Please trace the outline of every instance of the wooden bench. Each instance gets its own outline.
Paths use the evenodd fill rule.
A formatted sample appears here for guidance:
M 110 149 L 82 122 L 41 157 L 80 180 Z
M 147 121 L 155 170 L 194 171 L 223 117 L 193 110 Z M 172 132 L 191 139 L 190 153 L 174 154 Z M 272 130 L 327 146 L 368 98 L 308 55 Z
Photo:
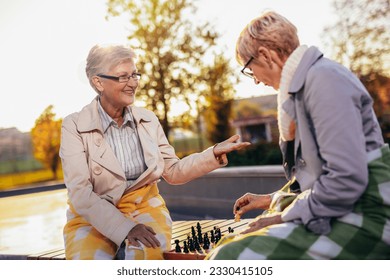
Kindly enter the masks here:
M 27 260 L 65 260 L 65 252 L 64 248 L 58 248 L 52 250 L 43 252 L 36 254 L 34 254 L 27 256 Z
M 220 220 L 202 220 L 180 221 L 173 221 L 171 250 L 174 250 L 176 245 L 175 242 L 176 239 L 181 242 L 187 239 L 187 235 L 191 233 L 191 228 L 192 226 L 196 227 L 197 223 L 199 222 L 201 226 L 203 233 L 212 229 L 216 226 L 220 228 L 222 235 L 227 235 L 229 227 L 235 231 L 233 232 L 239 232 L 243 230 L 247 225 L 251 219 L 244 219 L 238 222 L 230 219 Z M 64 260 L 65 256 L 64 247 L 55 249 L 27 256 L 27 260 Z M 168 259 L 186 259 L 179 256 L 169 255 Z M 202 257 L 198 259 L 202 259 Z

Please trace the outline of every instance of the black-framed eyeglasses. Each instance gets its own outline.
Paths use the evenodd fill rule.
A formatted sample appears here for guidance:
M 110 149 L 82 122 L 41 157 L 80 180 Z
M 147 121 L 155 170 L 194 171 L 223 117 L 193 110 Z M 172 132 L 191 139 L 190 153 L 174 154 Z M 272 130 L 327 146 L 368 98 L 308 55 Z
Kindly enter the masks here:
M 130 75 L 126 76 L 113 76 L 101 74 L 98 74 L 97 76 L 102 78 L 109 79 L 116 81 L 120 83 L 127 83 L 130 79 L 131 78 L 136 79 L 134 80 L 139 80 L 141 76 L 141 73 L 135 72 Z
M 247 69 L 247 66 L 251 63 L 254 58 L 255 57 L 251 57 L 248 61 L 244 66 L 242 70 L 241 69 L 241 73 L 248 77 L 252 79 L 254 79 L 254 75 L 252 71 L 253 70 Z

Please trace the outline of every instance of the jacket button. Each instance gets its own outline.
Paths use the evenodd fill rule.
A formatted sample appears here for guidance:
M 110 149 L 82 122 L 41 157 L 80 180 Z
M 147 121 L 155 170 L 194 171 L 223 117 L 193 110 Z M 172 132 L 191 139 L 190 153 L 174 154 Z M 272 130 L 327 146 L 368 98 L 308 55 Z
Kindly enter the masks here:
M 99 166 L 95 166 L 93 169 L 93 173 L 97 175 L 100 175 L 102 172 L 102 168 Z

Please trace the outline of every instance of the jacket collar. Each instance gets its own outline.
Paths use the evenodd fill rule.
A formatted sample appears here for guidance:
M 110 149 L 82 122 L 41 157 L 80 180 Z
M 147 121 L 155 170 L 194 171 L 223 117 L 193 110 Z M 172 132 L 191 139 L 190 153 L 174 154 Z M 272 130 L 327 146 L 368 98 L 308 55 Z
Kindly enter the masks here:
M 96 96 L 91 103 L 87 105 L 80 111 L 79 116 L 77 123 L 78 130 L 81 132 L 86 132 L 96 130 L 100 131 L 103 135 L 103 127 L 98 111 L 98 96 Z M 149 122 L 151 121 L 151 117 L 145 113 L 147 112 L 140 108 L 132 106 L 128 106 L 133 115 L 136 126 L 142 122 L 142 121 Z
M 303 87 L 307 74 L 308 71 L 313 64 L 319 59 L 323 56 L 323 53 L 319 51 L 317 47 L 311 46 L 305 53 L 301 61 L 296 70 L 288 91 L 290 93 L 296 93 Z
M 150 122 L 152 121 L 151 116 L 150 114 L 147 114 L 148 111 L 142 108 L 141 108 L 134 106 L 129 106 L 129 108 L 132 113 L 136 126 L 137 126 L 142 122 Z

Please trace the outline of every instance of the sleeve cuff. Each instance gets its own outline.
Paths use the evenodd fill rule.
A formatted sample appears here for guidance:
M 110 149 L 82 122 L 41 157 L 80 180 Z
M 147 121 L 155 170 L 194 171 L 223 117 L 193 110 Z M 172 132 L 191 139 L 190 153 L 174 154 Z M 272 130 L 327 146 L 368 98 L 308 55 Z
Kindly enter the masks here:
M 121 244 L 127 236 L 129 232 L 137 223 L 132 221 L 129 219 L 125 217 L 124 218 L 124 222 L 108 237 L 119 246 L 121 245 Z
M 285 222 L 296 220 L 300 220 L 304 225 L 308 224 L 314 217 L 311 212 L 308 203 L 308 196 L 312 193 L 308 190 L 298 195 L 298 197 L 287 207 L 286 207 L 281 216 L 282 220 Z

